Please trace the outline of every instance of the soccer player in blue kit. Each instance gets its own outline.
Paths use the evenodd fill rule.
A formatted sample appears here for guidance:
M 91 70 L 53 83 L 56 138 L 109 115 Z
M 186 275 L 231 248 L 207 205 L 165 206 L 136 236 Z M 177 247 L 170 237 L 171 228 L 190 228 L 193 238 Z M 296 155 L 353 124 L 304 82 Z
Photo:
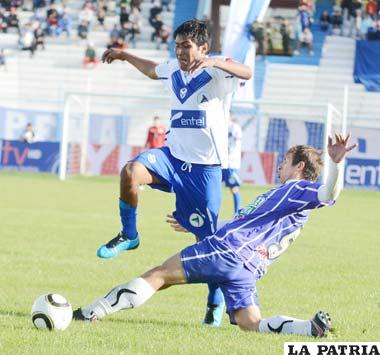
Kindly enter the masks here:
M 231 323 L 236 324 L 243 330 L 289 334 L 319 337 L 325 336 L 331 328 L 331 319 L 327 312 L 320 311 L 309 321 L 286 316 L 274 316 L 263 319 L 260 312 L 256 287 L 256 282 L 266 273 L 267 267 L 286 251 L 299 235 L 300 230 L 307 221 L 310 211 L 334 203 L 341 189 L 342 173 L 345 156 L 357 145 L 348 146 L 349 137 L 336 133 L 334 145 L 331 136 L 328 141 L 328 173 L 325 185 L 316 182 L 322 166 L 320 152 L 310 146 L 300 145 L 291 147 L 279 168 L 279 174 L 281 185 L 259 196 L 250 204 L 238 212 L 233 219 L 220 228 L 212 235 L 195 244 L 184 249 L 164 262 L 161 266 L 156 267 L 131 281 L 113 288 L 108 294 L 87 307 L 77 309 L 72 316 L 77 320 L 96 320 L 121 310 L 135 308 L 145 303 L 157 291 L 174 285 L 190 283 L 218 283 L 224 295 Z
M 101 258 L 111 258 L 126 250 L 136 249 L 139 245 L 140 241 L 136 226 L 139 185 L 147 184 L 154 188 L 177 194 L 174 216 L 181 225 L 201 240 L 215 232 L 221 201 L 221 166 L 227 164 L 228 146 L 227 120 L 225 116 L 227 99 L 239 86 L 241 80 L 247 80 L 252 76 L 251 69 L 247 66 L 225 58 L 207 57 L 209 36 L 206 24 L 197 20 L 190 20 L 179 26 L 174 33 L 176 58 L 164 64 L 159 64 L 136 56 L 124 51 L 113 49 L 105 51 L 102 58 L 103 62 L 111 63 L 115 60 L 127 61 L 151 79 L 160 80 L 171 93 L 171 112 L 170 127 L 167 133 L 165 147 L 145 151 L 121 170 L 119 207 L 122 227 L 121 233 L 97 250 L 97 255 Z M 215 326 L 220 325 L 224 307 L 223 293 L 216 285 L 210 284 L 206 315 L 203 323 Z

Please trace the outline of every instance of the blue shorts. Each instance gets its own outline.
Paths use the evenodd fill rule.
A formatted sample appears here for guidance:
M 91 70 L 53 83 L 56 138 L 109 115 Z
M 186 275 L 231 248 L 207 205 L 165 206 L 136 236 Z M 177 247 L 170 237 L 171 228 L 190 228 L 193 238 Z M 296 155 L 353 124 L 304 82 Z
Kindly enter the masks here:
M 227 168 L 229 169 L 223 169 L 222 172 L 222 181 L 225 182 L 225 186 L 230 188 L 237 187 L 241 185 L 240 179 L 238 173 L 239 172 L 238 169 L 231 169 Z
M 214 165 L 191 164 L 191 168 L 182 161 L 173 157 L 168 147 L 148 150 L 139 155 L 134 161 L 140 162 L 160 180 L 162 184 L 151 184 L 150 187 L 168 192 L 174 192 L 176 195 L 176 211 L 172 214 L 182 226 L 197 236 L 200 240 L 207 236 L 214 234 L 216 230 L 217 220 L 221 204 L 221 181 L 222 175 L 220 166 Z
M 248 270 L 244 265 L 243 261 L 232 251 L 213 242 L 212 238 L 208 238 L 186 248 L 181 251 L 181 260 L 183 269 L 188 283 L 211 283 L 218 284 L 222 291 L 224 296 L 228 313 L 230 317 L 231 323 L 234 323 L 233 313 L 237 310 L 251 306 L 259 307 L 258 296 L 256 286 L 256 279 L 254 273 Z

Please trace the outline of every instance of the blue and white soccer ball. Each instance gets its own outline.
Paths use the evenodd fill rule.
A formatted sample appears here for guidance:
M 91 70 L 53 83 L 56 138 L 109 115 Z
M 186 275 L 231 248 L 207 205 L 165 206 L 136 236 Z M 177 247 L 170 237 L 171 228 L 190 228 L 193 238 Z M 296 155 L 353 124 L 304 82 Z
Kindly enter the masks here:
M 41 296 L 37 298 L 33 304 L 31 312 L 32 320 L 35 327 L 39 329 L 58 330 L 64 330 L 68 327 L 71 322 L 72 318 L 72 308 L 69 302 L 61 295 L 53 293 L 49 293 Z

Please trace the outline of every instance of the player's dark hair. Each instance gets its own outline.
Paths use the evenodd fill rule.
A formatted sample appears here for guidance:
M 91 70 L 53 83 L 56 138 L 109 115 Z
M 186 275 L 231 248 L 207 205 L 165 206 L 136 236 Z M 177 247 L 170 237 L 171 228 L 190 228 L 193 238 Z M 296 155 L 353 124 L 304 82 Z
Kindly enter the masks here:
M 294 166 L 300 162 L 304 162 L 305 166 L 303 170 L 303 176 L 305 180 L 316 181 L 320 173 L 323 166 L 323 161 L 321 156 L 321 152 L 314 148 L 310 146 L 304 145 L 297 145 L 290 148 L 287 152 L 292 154 L 292 165 Z
M 192 19 L 187 21 L 183 23 L 175 30 L 173 35 L 174 39 L 178 36 L 191 40 L 198 46 L 204 45 L 205 43 L 209 43 L 209 37 L 210 37 L 208 29 L 206 23 L 202 21 L 196 19 Z

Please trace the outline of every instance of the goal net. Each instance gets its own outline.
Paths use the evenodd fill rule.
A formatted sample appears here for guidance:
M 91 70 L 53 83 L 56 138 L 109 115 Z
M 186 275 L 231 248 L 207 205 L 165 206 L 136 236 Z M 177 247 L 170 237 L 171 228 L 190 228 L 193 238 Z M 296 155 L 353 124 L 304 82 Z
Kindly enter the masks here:
M 234 102 L 231 110 L 233 115 L 237 118 L 244 130 L 243 139 L 243 146 L 250 146 L 258 152 L 271 152 L 276 153 L 276 168 L 280 164 L 286 152 L 292 145 L 305 144 L 309 145 L 321 150 L 324 156 L 324 161 L 326 161 L 327 155 L 327 144 L 328 136 L 340 132 L 345 133 L 346 127 L 344 116 L 338 109 L 331 104 L 309 104 L 292 102 L 264 101 L 259 101 L 254 103 L 238 102 Z M 328 167 L 325 163 L 322 179 L 326 176 Z M 276 174 L 275 182 L 279 182 Z
M 169 121 L 169 101 L 167 97 L 136 97 L 115 95 L 71 93 L 65 96 L 62 123 L 62 132 L 60 162 L 60 179 L 64 180 L 67 176 L 79 175 L 117 175 L 124 164 L 141 150 L 145 142 L 147 129 L 151 124 L 154 116 L 159 116 L 164 124 Z

